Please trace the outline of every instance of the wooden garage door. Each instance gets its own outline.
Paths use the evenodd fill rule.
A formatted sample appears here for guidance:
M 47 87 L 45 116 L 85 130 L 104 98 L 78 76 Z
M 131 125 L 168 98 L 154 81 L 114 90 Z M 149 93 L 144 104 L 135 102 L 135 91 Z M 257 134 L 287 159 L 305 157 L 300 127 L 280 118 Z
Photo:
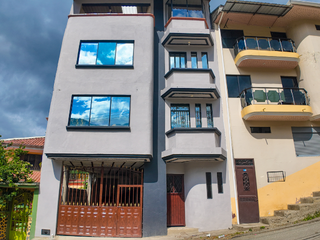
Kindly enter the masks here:
M 143 180 L 143 171 L 138 169 L 125 168 L 119 167 L 93 167 L 89 169 L 78 169 L 70 167 L 64 167 L 63 179 L 61 185 L 61 190 L 57 230 L 57 235 L 87 236 L 110 237 L 142 237 L 142 202 Z

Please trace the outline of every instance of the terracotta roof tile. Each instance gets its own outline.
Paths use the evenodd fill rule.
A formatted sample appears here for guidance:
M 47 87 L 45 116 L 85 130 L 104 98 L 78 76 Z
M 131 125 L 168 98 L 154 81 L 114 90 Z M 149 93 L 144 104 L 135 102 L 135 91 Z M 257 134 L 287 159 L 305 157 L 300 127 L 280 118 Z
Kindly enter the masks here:
M 5 144 L 9 144 L 12 143 L 14 145 L 20 145 L 27 146 L 32 147 L 30 146 L 37 147 L 44 147 L 45 137 L 30 137 L 28 138 L 19 138 L 5 139 L 3 140 Z
M 40 183 L 41 173 L 41 171 L 33 171 L 31 175 L 31 179 L 32 178 L 34 182 L 39 183 Z

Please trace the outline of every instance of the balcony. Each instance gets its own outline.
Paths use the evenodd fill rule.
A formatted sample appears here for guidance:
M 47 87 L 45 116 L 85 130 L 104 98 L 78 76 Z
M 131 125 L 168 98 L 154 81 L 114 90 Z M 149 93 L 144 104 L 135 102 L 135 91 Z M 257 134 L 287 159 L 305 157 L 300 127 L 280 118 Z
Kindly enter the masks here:
M 185 68 L 173 68 L 165 75 L 166 81 L 166 88 L 161 91 L 161 95 L 164 99 L 173 98 L 205 98 L 218 99 L 220 96 L 219 91 L 218 91 L 214 82 L 215 77 L 212 69 L 207 69 Z
M 216 128 L 175 128 L 166 132 L 167 138 L 167 146 L 166 150 L 162 152 L 162 158 L 167 162 L 178 162 L 201 161 L 222 161 L 226 159 L 226 152 L 220 145 L 220 140 L 221 132 Z
M 213 46 L 213 41 L 207 22 L 205 18 L 176 17 L 171 17 L 165 26 L 166 30 L 163 37 L 161 41 L 164 47 L 165 46 Z
M 253 87 L 244 90 L 240 95 L 240 97 L 242 108 L 241 115 L 244 120 L 261 121 L 305 121 L 309 120 L 312 115 L 312 109 L 309 105 L 309 99 L 306 90 L 301 88 L 263 88 Z
M 291 39 L 279 39 L 264 37 L 249 37 L 245 36 L 238 39 L 234 45 L 235 60 L 235 64 L 239 67 L 255 67 L 272 68 L 276 68 L 293 69 L 298 65 L 299 61 L 299 55 L 296 50 L 294 43 Z

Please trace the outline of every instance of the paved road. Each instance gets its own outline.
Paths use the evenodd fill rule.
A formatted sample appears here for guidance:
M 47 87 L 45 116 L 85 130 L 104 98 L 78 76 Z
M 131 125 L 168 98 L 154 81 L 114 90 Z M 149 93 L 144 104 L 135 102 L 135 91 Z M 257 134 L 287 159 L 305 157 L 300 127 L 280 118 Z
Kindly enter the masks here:
M 264 232 L 266 233 L 261 233 L 232 238 L 232 239 L 237 240 L 245 240 L 249 239 L 262 240 L 312 240 L 320 240 L 320 221 L 315 221 L 317 222 L 312 222 L 301 225 L 294 226 L 287 228 L 279 230 Z

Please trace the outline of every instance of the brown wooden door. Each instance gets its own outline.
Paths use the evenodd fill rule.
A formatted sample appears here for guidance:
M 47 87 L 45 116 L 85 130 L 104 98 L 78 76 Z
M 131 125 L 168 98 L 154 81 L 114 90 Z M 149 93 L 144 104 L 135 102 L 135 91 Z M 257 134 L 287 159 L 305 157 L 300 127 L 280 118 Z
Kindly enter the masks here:
M 167 225 L 170 226 L 185 226 L 185 213 L 184 192 L 184 175 L 178 175 L 168 174 L 167 177 Z
M 239 217 L 240 224 L 245 223 L 252 223 L 259 222 L 259 209 L 258 202 L 257 189 L 255 171 L 254 163 L 253 159 L 235 159 L 236 170 L 237 188 L 238 195 Z

